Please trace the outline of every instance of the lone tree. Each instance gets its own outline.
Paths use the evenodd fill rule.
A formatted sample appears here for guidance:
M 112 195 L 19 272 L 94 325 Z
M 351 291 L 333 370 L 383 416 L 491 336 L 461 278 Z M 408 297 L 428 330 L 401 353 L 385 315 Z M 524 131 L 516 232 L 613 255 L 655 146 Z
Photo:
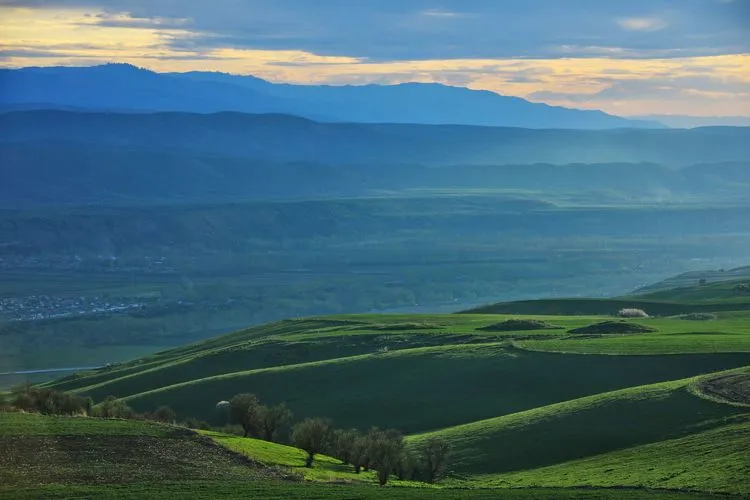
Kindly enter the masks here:
M 308 453 L 305 464 L 306 467 L 312 467 L 315 455 L 324 452 L 328 447 L 334 434 L 329 420 L 320 418 L 307 418 L 293 427 L 291 438 L 293 444 Z
M 259 436 L 260 432 L 260 416 L 261 406 L 257 397 L 252 394 L 245 393 L 236 395 L 230 400 L 230 421 L 234 424 L 242 425 L 243 431 L 243 436 L 247 437 L 250 435 Z
M 442 478 L 446 470 L 450 449 L 450 444 L 444 439 L 437 437 L 433 437 L 426 442 L 423 449 L 424 459 L 424 472 L 426 482 L 433 483 Z
M 274 442 L 278 433 L 278 430 L 289 422 L 293 417 L 293 413 L 288 409 L 284 403 L 270 407 L 261 406 L 259 413 L 263 435 L 263 439 L 267 441 Z

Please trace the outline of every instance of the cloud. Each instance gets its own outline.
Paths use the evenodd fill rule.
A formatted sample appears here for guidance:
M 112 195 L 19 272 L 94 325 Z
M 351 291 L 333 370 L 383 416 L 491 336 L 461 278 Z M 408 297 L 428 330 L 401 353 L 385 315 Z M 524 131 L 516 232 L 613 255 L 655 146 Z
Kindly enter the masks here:
M 108 12 L 127 15 L 129 19 L 99 19 L 102 26 L 185 27 L 187 22 L 194 34 L 201 35 L 207 49 L 218 47 L 217 42 L 236 49 L 249 48 L 259 50 L 296 50 L 331 56 L 345 56 L 384 61 L 447 58 L 506 58 L 589 57 L 588 47 L 596 47 L 600 53 L 610 49 L 609 57 L 669 57 L 750 52 L 750 2 L 746 0 L 724 3 L 713 0 L 630 0 L 626 2 L 583 0 L 564 2 L 557 0 L 405 0 L 212 0 L 111 0 L 107 2 L 88 0 L 0 0 L 0 5 L 22 5 L 27 8 L 74 8 L 100 11 L 104 3 Z M 560 54 L 559 47 L 581 48 L 581 52 Z M 622 30 L 611 30 L 613 20 L 618 20 Z
M 502 0 L 221 0 L 0 0 L 2 66 L 85 64 L 120 61 L 163 71 L 215 70 L 298 83 L 365 83 L 438 82 L 587 108 L 597 107 L 613 112 L 643 113 L 659 107 L 660 112 L 719 114 L 723 108 L 747 106 L 747 97 L 738 86 L 750 84 L 750 0 L 630 0 L 624 3 L 598 0 Z M 712 80 L 698 81 L 695 77 L 708 75 Z
M 668 23 L 664 20 L 657 17 L 633 17 L 631 18 L 623 18 L 618 20 L 617 24 L 624 29 L 628 31 L 658 31 L 667 27 Z

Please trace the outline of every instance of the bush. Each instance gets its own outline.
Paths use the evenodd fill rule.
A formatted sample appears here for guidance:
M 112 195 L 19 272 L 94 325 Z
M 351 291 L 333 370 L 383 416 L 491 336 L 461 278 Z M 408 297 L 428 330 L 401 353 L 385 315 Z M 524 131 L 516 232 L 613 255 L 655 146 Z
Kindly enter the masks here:
M 716 314 L 710 313 L 691 313 L 689 314 L 684 314 L 676 317 L 678 319 L 682 320 L 695 321 L 710 321 L 715 320 L 718 318 Z
M 11 389 L 10 406 L 22 411 L 32 412 L 36 412 L 48 415 L 90 415 L 92 410 L 92 402 L 90 398 L 86 398 L 76 395 L 46 388 L 36 388 L 29 384 L 24 384 Z
M 212 430 L 224 434 L 240 436 L 244 436 L 244 430 L 242 426 L 238 424 L 228 424 L 218 427 L 212 427 Z
M 618 317 L 627 318 L 648 318 L 649 316 L 644 310 L 635 308 L 625 308 L 620 310 L 617 314 Z
M 173 423 L 177 420 L 177 416 L 174 410 L 173 410 L 168 406 L 165 405 L 160 407 L 154 412 L 153 416 L 153 420 L 164 423 Z
M 94 408 L 93 413 L 94 417 L 107 418 L 111 418 L 132 419 L 138 416 L 125 402 L 109 395 L 105 400 Z
M 182 422 L 182 425 L 190 429 L 201 430 L 212 430 L 212 426 L 207 422 L 196 419 L 191 417 Z

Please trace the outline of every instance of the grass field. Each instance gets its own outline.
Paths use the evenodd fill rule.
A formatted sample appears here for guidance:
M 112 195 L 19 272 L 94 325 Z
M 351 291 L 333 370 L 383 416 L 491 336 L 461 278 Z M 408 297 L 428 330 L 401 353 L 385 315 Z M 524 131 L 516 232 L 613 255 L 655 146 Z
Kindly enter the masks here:
M 415 436 L 410 439 L 415 447 L 429 437 L 440 436 L 452 443 L 454 451 L 454 472 L 459 476 L 471 476 L 477 474 L 498 473 L 530 469 L 571 461 L 612 451 L 683 436 L 692 432 L 721 425 L 733 417 L 748 414 L 747 409 L 714 403 L 691 394 L 686 388 L 694 379 L 684 380 L 630 388 L 557 404 Z
M 641 488 L 678 488 L 730 494 L 746 497 L 750 495 L 750 462 L 747 455 L 750 444 L 750 420 L 722 425 L 717 428 L 690 434 L 684 437 L 629 448 L 565 463 L 537 469 L 475 478 L 477 482 L 490 487 L 520 487 L 569 486 L 611 487 L 624 485 Z
M 496 489 L 438 488 L 397 481 L 385 488 L 373 486 L 372 473 L 363 473 L 355 482 L 335 459 L 319 456 L 313 469 L 298 475 L 304 453 L 294 448 L 214 433 L 201 437 L 182 429 L 140 422 L 0 413 L 0 465 L 0 497 L 11 499 L 54 498 L 111 498 L 115 499 L 172 498 L 206 499 L 215 498 L 312 499 L 428 499 L 437 497 L 451 499 L 496 499 L 499 493 Z M 619 498 L 641 500 L 672 500 L 705 498 L 702 493 L 637 489 L 553 488 L 504 489 L 501 496 L 510 500 Z
M 266 404 L 286 403 L 298 419 L 315 416 L 331 418 L 337 427 L 367 429 L 373 425 L 405 432 L 408 446 L 416 451 L 432 436 L 446 440 L 452 447 L 448 477 L 438 487 L 441 498 L 689 498 L 750 496 L 750 462 L 746 453 L 750 440 L 750 303 L 729 281 L 651 295 L 607 300 L 539 301 L 500 305 L 494 310 L 520 308 L 507 314 L 343 315 L 282 321 L 237 332 L 97 370 L 74 374 L 44 385 L 101 399 L 113 394 L 139 411 L 150 411 L 167 404 L 182 418 L 193 417 L 222 425 L 215 403 L 247 391 L 255 394 Z M 27 465 L 2 471 L 8 484 L 25 485 L 30 496 L 64 497 L 63 484 L 82 497 L 101 492 L 85 481 L 102 482 L 98 465 L 84 471 L 59 463 L 70 457 L 113 465 L 120 442 L 129 438 L 140 450 L 107 489 L 104 498 L 169 497 L 208 498 L 214 494 L 268 498 L 433 498 L 436 487 L 394 481 L 385 489 L 377 488 L 372 472 L 357 475 L 333 458 L 319 457 L 313 469 L 304 469 L 304 452 L 292 447 L 207 431 L 196 434 L 177 428 L 134 422 L 37 417 L 35 430 L 28 431 L 29 416 L 1 416 L 0 439 L 6 455 L 18 455 Z M 653 317 L 622 320 L 611 317 L 619 308 L 643 306 Z M 626 331 L 648 326 L 647 333 L 613 333 L 624 329 L 599 324 L 614 320 L 628 323 Z M 167 454 L 162 468 L 137 473 L 139 464 L 161 460 L 158 449 Z M 53 467 L 48 480 L 35 483 L 29 477 L 44 467 Z M 709 311 L 705 321 L 688 320 L 675 315 Z M 193 476 L 194 456 L 210 464 Z M 28 448 L 52 450 L 37 456 L 23 451 Z M 236 473 L 245 467 L 253 471 L 237 479 Z M 575 314 L 586 303 L 592 314 Z M 575 331 L 591 325 L 600 325 L 584 334 Z

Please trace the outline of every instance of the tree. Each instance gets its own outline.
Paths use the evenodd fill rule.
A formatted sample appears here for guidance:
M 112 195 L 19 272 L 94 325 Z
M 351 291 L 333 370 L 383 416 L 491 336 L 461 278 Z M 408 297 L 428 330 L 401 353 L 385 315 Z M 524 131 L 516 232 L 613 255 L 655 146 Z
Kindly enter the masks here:
M 419 465 L 417 459 L 410 449 L 404 449 L 401 455 L 400 459 L 395 468 L 395 472 L 399 480 L 414 480 L 419 472 Z
M 242 426 L 244 432 L 243 436 L 248 437 L 249 435 L 258 436 L 260 428 L 260 403 L 257 397 L 252 394 L 245 393 L 236 395 L 230 400 L 230 419 L 231 423 L 237 424 Z
M 379 483 L 382 487 L 386 484 L 392 471 L 396 468 L 400 461 L 404 450 L 404 442 L 403 437 L 398 431 L 390 430 L 384 431 L 373 428 L 368 435 L 369 446 L 368 447 L 368 458 L 373 468 L 377 471 Z
M 263 432 L 263 439 L 267 441 L 274 442 L 278 433 L 278 430 L 289 422 L 293 417 L 293 413 L 288 409 L 284 403 L 271 407 L 262 406 L 259 413 Z
M 169 407 L 170 406 L 163 405 L 156 410 L 153 415 L 155 421 L 165 423 L 172 423 L 176 421 L 177 417 L 176 412 Z
M 355 429 L 351 429 L 349 430 L 336 430 L 334 434 L 332 446 L 332 454 L 337 458 L 341 460 L 344 465 L 354 464 L 353 456 L 354 454 L 356 442 L 360 437 L 359 432 Z
M 351 444 L 349 458 L 356 474 L 360 473 L 363 467 L 367 466 L 368 458 L 367 454 L 368 444 L 368 440 L 365 436 L 359 435 Z
M 331 441 L 333 431 L 329 420 L 320 418 L 309 418 L 297 424 L 293 427 L 291 438 L 294 445 L 308 453 L 305 465 L 307 468 L 312 467 L 315 455 L 324 452 L 328 447 Z
M 439 480 L 445 472 L 450 451 L 450 445 L 444 438 L 434 437 L 426 441 L 423 449 L 424 467 L 425 478 L 426 482 L 433 483 Z

